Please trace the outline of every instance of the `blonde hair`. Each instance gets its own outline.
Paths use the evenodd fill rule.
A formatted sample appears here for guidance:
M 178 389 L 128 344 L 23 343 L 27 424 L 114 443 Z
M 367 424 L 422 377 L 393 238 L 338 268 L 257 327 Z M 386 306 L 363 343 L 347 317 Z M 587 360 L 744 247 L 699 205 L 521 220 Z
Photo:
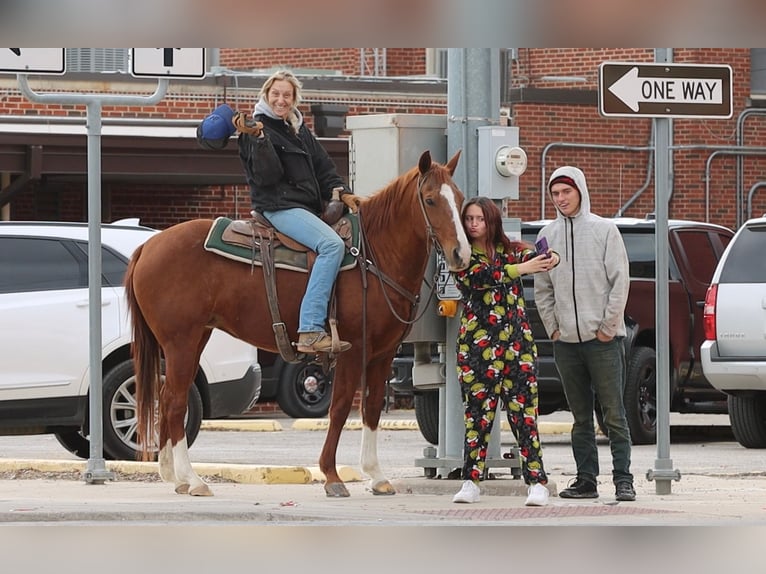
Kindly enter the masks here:
M 299 118 L 295 112 L 301 100 L 301 94 L 302 84 L 294 74 L 288 70 L 277 70 L 265 81 L 259 93 L 259 98 L 268 104 L 268 93 L 270 89 L 276 81 L 287 81 L 293 86 L 294 96 L 293 108 L 288 115 L 288 120 L 297 133 L 299 126 Z

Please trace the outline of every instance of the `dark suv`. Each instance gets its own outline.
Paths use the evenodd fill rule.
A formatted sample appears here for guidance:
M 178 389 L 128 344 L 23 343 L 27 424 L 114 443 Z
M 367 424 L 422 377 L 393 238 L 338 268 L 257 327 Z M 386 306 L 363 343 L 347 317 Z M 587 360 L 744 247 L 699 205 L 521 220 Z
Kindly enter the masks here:
M 671 219 L 668 223 L 669 245 L 669 278 L 668 291 L 670 312 L 669 323 L 670 353 L 670 410 L 674 412 L 726 413 L 726 396 L 712 386 L 703 374 L 699 357 L 700 345 L 704 339 L 702 313 L 705 294 L 718 261 L 733 235 L 730 229 L 709 223 Z M 626 368 L 625 407 L 632 438 L 634 444 L 650 444 L 656 441 L 656 351 L 655 306 L 655 223 L 653 219 L 616 218 L 616 222 L 624 240 L 630 262 L 631 287 L 626 312 Z M 543 327 L 534 303 L 533 276 L 526 276 L 523 281 L 527 309 L 539 353 L 539 373 L 540 413 L 545 414 L 568 408 L 562 386 L 552 357 L 552 344 Z M 435 444 L 438 436 L 438 392 L 414 390 L 416 415 L 425 439 Z M 394 360 L 394 378 L 390 384 L 396 390 L 413 389 L 408 371 L 411 367 L 411 357 L 407 355 L 407 347 L 403 345 L 401 354 Z M 522 239 L 533 245 L 538 232 L 548 221 L 535 221 L 522 223 Z M 596 408 L 596 416 L 600 419 L 600 410 Z

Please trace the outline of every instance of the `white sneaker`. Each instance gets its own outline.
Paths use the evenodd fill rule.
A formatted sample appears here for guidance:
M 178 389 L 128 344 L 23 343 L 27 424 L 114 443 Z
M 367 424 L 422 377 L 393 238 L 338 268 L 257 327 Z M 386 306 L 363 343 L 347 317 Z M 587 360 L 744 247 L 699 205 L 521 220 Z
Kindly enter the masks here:
M 526 506 L 546 506 L 549 498 L 549 491 L 543 484 L 535 483 L 528 488 L 528 496 L 525 503 Z
M 474 503 L 479 502 L 480 496 L 480 488 L 471 480 L 464 481 L 461 489 L 453 498 L 453 503 Z

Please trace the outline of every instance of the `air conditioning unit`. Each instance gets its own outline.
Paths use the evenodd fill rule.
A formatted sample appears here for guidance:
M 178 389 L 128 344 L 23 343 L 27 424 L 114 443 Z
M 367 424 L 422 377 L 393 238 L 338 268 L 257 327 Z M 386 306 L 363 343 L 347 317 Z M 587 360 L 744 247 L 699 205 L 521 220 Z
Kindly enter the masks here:
M 66 61 L 66 72 L 86 72 L 93 73 L 122 71 L 127 72 L 129 68 L 128 58 L 129 48 L 67 48 L 65 53 Z

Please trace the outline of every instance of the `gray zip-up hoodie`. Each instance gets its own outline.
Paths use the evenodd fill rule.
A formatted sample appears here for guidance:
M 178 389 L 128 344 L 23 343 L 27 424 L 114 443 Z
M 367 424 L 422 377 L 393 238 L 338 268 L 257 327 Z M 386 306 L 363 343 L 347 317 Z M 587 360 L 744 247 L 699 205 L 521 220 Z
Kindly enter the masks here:
M 547 333 L 551 336 L 557 329 L 560 333 L 559 340 L 570 343 L 584 342 L 594 339 L 598 330 L 610 336 L 625 336 L 624 312 L 630 286 L 628 256 L 620 233 L 614 222 L 591 213 L 590 199 L 584 174 L 580 169 L 565 165 L 553 171 L 548 182 L 548 193 L 553 181 L 561 176 L 571 177 L 579 190 L 581 197 L 580 211 L 572 217 L 567 217 L 557 210 L 557 218 L 539 231 L 538 238 L 546 237 L 550 248 L 561 256 L 561 263 L 548 272 L 537 273 L 534 277 L 535 302 Z

